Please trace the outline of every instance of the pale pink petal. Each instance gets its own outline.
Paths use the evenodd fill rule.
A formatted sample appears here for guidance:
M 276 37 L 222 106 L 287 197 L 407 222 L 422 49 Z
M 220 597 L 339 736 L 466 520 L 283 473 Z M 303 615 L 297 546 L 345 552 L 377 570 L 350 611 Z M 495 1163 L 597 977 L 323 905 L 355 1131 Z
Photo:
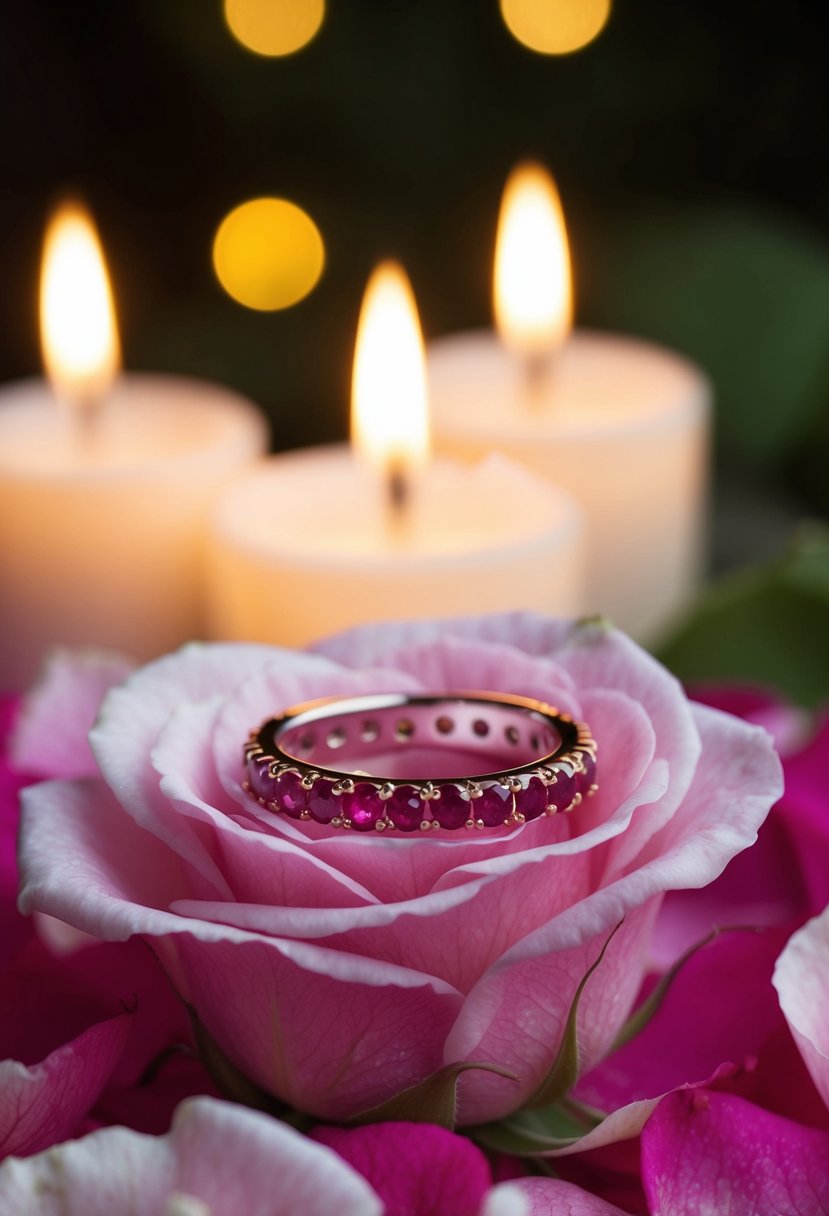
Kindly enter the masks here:
M 29 694 L 24 698 L 15 731 L 10 742 L 10 757 L 15 767 L 34 776 L 71 778 L 95 775 L 97 768 L 88 743 L 88 735 L 107 692 L 125 679 L 136 666 L 133 660 L 113 652 L 59 649 L 49 656 L 39 679 Z
M 376 664 L 383 661 L 386 654 L 396 650 L 444 640 L 449 637 L 465 638 L 514 646 L 530 654 L 551 657 L 564 645 L 578 626 L 567 620 L 554 620 L 536 613 L 519 611 L 485 616 L 397 622 L 373 622 L 369 625 L 361 625 L 316 643 L 312 649 L 348 666 L 357 668 Z
M 757 832 L 783 788 L 782 767 L 767 732 L 704 706 L 694 705 L 692 710 L 703 746 L 703 756 L 695 771 L 693 782 L 675 816 L 646 844 L 637 860 L 641 874 L 650 876 L 654 865 L 659 871 L 662 891 L 706 886 L 722 872 L 730 859 L 756 841 Z
M 319 1126 L 312 1134 L 315 1140 L 329 1146 L 366 1179 L 383 1202 L 387 1213 L 410 1213 L 414 1216 L 424 1216 L 428 1213 L 450 1213 L 454 1216 L 478 1216 L 480 1206 L 491 1182 L 489 1165 L 482 1151 L 467 1139 L 440 1127 L 424 1123 L 385 1122 L 352 1129 Z
M 528 1216 L 627 1216 L 622 1210 L 600 1198 L 591 1194 L 568 1182 L 544 1178 L 527 1178 L 509 1184 L 522 1194 L 529 1203 Z
M 131 1018 L 124 1014 L 97 1023 L 50 1053 L 40 1062 L 28 1066 L 15 1060 L 0 1061 L 0 1156 L 31 1154 L 54 1144 L 70 1135 L 93 1106 L 112 1075 L 128 1039 Z
M 449 636 L 439 641 L 412 645 L 382 652 L 382 666 L 410 673 L 421 687 L 433 691 L 470 691 L 501 692 L 539 700 L 574 716 L 580 716 L 579 693 L 568 670 L 552 660 L 529 655 L 512 644 L 485 643 L 472 639 Z
M 309 945 L 268 938 L 257 939 L 224 929 L 225 939 L 207 940 L 182 932 L 172 944 L 189 999 L 224 1052 L 259 1085 L 296 1107 L 322 1118 L 338 1120 L 375 1106 L 441 1068 L 444 1043 L 461 1003 L 460 994 L 433 977 Z M 185 922 L 201 934 L 206 930 L 196 922 Z
M 697 1090 L 674 1093 L 662 1101 L 642 1132 L 642 1175 L 649 1206 L 661 1216 L 708 1216 L 715 1212 L 734 1216 L 824 1216 L 829 1207 L 829 1133 L 810 1129 L 768 1112 L 734 1095 Z
M 22 913 L 44 912 L 102 939 L 123 940 L 142 930 L 152 933 L 155 929 L 145 923 L 153 909 L 167 907 L 173 900 L 192 894 L 182 862 L 153 835 L 136 826 L 100 779 L 70 782 L 47 782 L 24 791 L 19 851 L 21 882 L 19 902 Z M 166 912 L 158 920 L 159 932 L 166 931 L 172 918 Z
M 202 1097 L 181 1104 L 169 1135 L 157 1139 L 117 1128 L 106 1129 L 26 1161 L 9 1161 L 0 1168 L 0 1216 L 158 1216 L 167 1210 L 192 1210 L 206 1209 L 213 1216 L 327 1216 L 381 1216 L 382 1206 L 367 1184 L 334 1153 L 278 1121 L 245 1108 Z
M 270 647 L 240 643 L 207 645 L 192 644 L 177 652 L 142 667 L 121 685 L 111 690 L 103 702 L 98 719 L 90 735 L 93 753 L 102 773 L 125 808 L 139 821 L 161 832 L 170 832 L 170 825 L 158 821 L 158 779 L 146 761 L 161 729 L 177 706 L 187 701 L 196 702 L 208 700 L 218 695 L 225 696 L 250 673 L 269 662 L 284 661 L 288 670 L 299 664 L 319 665 L 322 661 L 290 651 L 280 651 Z M 204 755 L 209 755 L 209 741 L 204 740 Z
M 531 1096 L 554 1062 L 577 986 L 599 955 L 612 930 L 622 921 L 623 910 L 616 901 L 614 915 L 601 924 L 602 911 L 592 915 L 595 897 L 581 903 L 579 919 L 565 913 L 542 930 L 530 935 L 492 967 L 468 996 L 446 1045 L 446 1060 L 471 1059 L 494 1060 L 518 1076 L 517 1084 L 488 1073 L 465 1073 L 459 1084 L 459 1122 L 463 1124 L 494 1120 L 521 1106 Z M 629 912 L 610 943 L 602 963 L 586 985 L 580 1004 L 579 1039 L 585 1069 L 607 1050 L 628 1013 L 641 981 L 648 940 L 659 899 Z M 605 916 L 614 909 L 612 898 L 602 905 Z M 547 948 L 539 949 L 538 942 L 543 941 Z
M 254 821 L 237 820 L 238 807 L 223 790 L 210 763 L 205 763 L 198 742 L 210 736 L 216 720 L 217 698 L 194 704 L 185 704 L 174 711 L 161 731 L 151 756 L 153 766 L 160 776 L 160 791 L 168 801 L 178 823 L 176 849 L 206 881 L 203 893 L 208 900 L 216 893 L 233 907 L 236 901 L 257 902 L 280 910 L 301 907 L 310 902 L 324 908 L 376 902 L 370 892 L 302 848 L 302 840 L 294 841 L 281 832 L 265 836 Z M 237 778 L 241 778 L 241 747 L 237 749 Z
M 820 916 L 810 921 L 792 937 L 780 956 L 775 969 L 773 982 L 778 993 L 780 1004 L 805 1063 L 824 1101 L 829 1105 L 829 1000 L 829 908 Z
M 159 1140 L 117 1127 L 96 1132 L 82 1139 L 60 1144 L 48 1151 L 27 1159 L 9 1158 L 0 1167 L 0 1216 L 157 1216 L 164 1211 L 166 1198 L 173 1190 L 175 1163 L 166 1138 Z
M 237 1106 L 206 1099 L 192 1099 L 181 1106 L 176 1116 L 169 1139 L 176 1158 L 176 1190 L 206 1200 L 213 1216 L 330 1216 L 380 1216 L 383 1207 L 368 1185 L 334 1153 L 279 1121 Z
M 487 1193 L 481 1206 L 479 1216 L 531 1216 L 531 1200 L 529 1196 L 524 1194 L 520 1187 L 511 1182 L 501 1184 L 494 1187 Z

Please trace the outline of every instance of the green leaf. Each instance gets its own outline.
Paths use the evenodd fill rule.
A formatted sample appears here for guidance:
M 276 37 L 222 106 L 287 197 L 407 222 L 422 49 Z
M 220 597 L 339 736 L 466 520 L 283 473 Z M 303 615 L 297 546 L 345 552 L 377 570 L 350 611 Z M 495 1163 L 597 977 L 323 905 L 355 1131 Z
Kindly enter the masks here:
M 664 343 L 694 358 L 713 379 L 716 402 L 715 420 L 720 450 L 755 468 L 779 467 L 819 421 L 826 407 L 829 366 L 829 247 L 820 235 L 781 215 L 732 205 L 725 207 L 686 207 L 637 217 L 633 223 L 620 223 L 601 254 L 601 282 L 596 284 L 592 320 L 613 329 L 622 329 Z
M 659 657 L 682 681 L 733 680 L 771 685 L 803 707 L 812 708 L 824 700 L 829 686 L 829 530 L 813 525 L 802 530 L 790 552 L 777 561 L 728 576 L 713 585 L 701 598 L 693 615 L 661 649 Z
M 437 1124 L 451 1130 L 455 1126 L 457 1102 L 457 1083 L 461 1074 L 470 1070 L 483 1070 L 516 1081 L 517 1076 L 497 1064 L 465 1061 L 444 1066 L 419 1083 L 400 1092 L 392 1098 L 349 1119 L 346 1125 L 355 1126 L 385 1121 L 423 1122 Z
M 524 1110 L 500 1122 L 478 1125 L 465 1129 L 472 1139 L 488 1150 L 518 1156 L 531 1156 L 571 1145 L 592 1129 L 595 1123 L 585 1124 L 559 1105 L 540 1111 Z
M 527 1104 L 527 1108 L 534 1109 L 552 1106 L 568 1093 L 578 1079 L 579 1063 L 577 1021 L 579 1004 L 587 982 L 603 960 L 610 943 L 623 922 L 621 920 L 607 938 L 597 958 L 588 969 L 577 987 L 568 1015 L 562 1040 L 554 1063 L 546 1078 Z

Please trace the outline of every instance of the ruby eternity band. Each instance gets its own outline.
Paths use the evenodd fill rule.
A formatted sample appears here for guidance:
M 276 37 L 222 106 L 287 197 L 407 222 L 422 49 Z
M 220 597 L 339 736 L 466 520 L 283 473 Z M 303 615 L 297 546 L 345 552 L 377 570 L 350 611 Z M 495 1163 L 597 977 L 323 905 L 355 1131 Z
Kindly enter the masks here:
M 485 692 L 454 692 L 427 696 L 396 694 L 326 698 L 294 707 L 254 729 L 244 747 L 245 792 L 267 810 L 338 829 L 403 832 L 514 827 L 541 816 L 571 811 L 596 791 L 596 745 L 588 726 L 538 700 Z

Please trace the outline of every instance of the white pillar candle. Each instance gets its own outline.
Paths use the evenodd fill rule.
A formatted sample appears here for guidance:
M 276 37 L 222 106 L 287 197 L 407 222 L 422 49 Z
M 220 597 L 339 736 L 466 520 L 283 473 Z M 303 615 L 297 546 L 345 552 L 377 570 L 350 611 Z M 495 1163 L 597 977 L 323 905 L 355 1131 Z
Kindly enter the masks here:
M 49 387 L 42 381 L 20 382 L 0 392 L 0 688 L 20 689 L 32 679 L 46 650 L 57 644 L 114 647 L 146 660 L 203 634 L 203 546 L 207 515 L 221 487 L 267 448 L 266 425 L 256 407 L 220 386 L 189 379 L 132 374 L 116 380 L 89 444 L 79 443 L 75 429 L 58 413 Z
M 222 495 L 214 515 L 208 574 L 209 629 L 211 637 L 251 640 L 297 646 L 365 621 L 464 615 L 523 608 L 571 616 L 580 609 L 583 541 L 582 515 L 568 496 L 503 458 L 492 457 L 473 468 L 433 459 L 424 470 L 409 505 L 408 518 L 397 527 L 386 518 L 380 487 L 344 445 L 275 456 L 232 486 Z
M 698 368 L 671 352 L 632 338 L 589 332 L 568 333 L 570 312 L 569 261 L 557 194 L 547 178 L 550 201 L 544 212 L 538 168 L 528 170 L 534 195 L 521 197 L 518 173 L 508 184 L 498 245 L 500 257 L 514 260 L 496 274 L 500 337 L 490 332 L 461 334 L 431 344 L 428 364 L 436 449 L 457 458 L 475 460 L 496 449 L 556 482 L 580 502 L 587 519 L 586 612 L 605 614 L 639 639 L 653 640 L 690 599 L 701 572 L 708 456 L 709 384 Z M 508 207 L 519 191 L 518 205 L 510 234 Z
M 207 514 L 221 486 L 266 449 L 267 427 L 256 408 L 227 389 L 188 379 L 142 375 L 117 376 L 118 344 L 112 300 L 101 253 L 91 221 L 75 207 L 62 210 L 48 234 L 41 297 L 44 356 L 54 387 L 39 379 L 4 386 L 0 396 L 0 688 L 20 689 L 32 680 L 46 651 L 57 644 L 116 648 L 145 660 L 202 634 L 204 535 Z
M 450 456 L 475 461 L 488 451 L 500 451 L 568 491 L 582 505 L 587 521 L 587 562 L 584 593 L 585 611 L 605 614 L 639 639 L 651 639 L 684 607 L 696 584 L 702 568 L 705 487 L 707 474 L 709 393 L 707 382 L 694 366 L 666 350 L 631 339 L 584 331 L 571 334 L 539 399 L 527 405 L 522 366 L 491 333 L 470 333 L 437 342 L 430 347 L 429 368 L 436 447 Z
M 301 645 L 326 634 L 365 621 L 453 615 L 522 608 L 571 614 L 581 607 L 582 513 L 567 495 L 502 458 L 490 458 L 474 469 L 430 457 L 423 345 L 413 294 L 402 269 L 384 264 L 369 281 L 359 325 L 353 380 L 353 428 L 358 454 L 340 447 L 277 456 L 223 494 L 214 516 L 209 575 L 210 630 L 213 636 Z

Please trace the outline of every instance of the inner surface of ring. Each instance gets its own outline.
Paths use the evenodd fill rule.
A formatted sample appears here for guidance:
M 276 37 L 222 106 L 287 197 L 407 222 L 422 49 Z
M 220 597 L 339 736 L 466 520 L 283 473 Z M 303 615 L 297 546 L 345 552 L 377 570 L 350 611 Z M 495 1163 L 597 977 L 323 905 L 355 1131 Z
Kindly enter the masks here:
M 315 707 L 291 717 L 283 727 L 275 731 L 274 742 L 284 755 L 305 764 L 353 775 L 394 780 L 464 780 L 472 775 L 483 776 L 538 763 L 540 759 L 560 751 L 564 744 L 562 734 L 541 710 L 473 697 L 448 696 L 431 698 L 390 697 L 363 698 L 359 709 L 338 711 L 335 705 Z

